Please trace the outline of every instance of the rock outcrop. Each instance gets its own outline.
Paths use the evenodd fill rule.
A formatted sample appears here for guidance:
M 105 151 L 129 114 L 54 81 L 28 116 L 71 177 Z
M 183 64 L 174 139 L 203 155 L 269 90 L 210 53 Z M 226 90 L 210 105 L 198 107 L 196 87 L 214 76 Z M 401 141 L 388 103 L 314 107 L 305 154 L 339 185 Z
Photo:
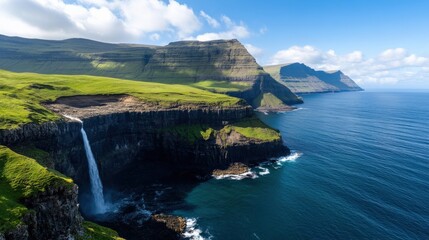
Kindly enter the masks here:
M 291 64 L 287 64 L 271 66 L 266 66 L 263 68 L 281 83 L 288 87 L 293 93 L 310 93 L 327 92 L 350 91 L 362 91 L 363 89 L 358 86 L 352 79 L 340 71 L 334 71 L 330 72 L 322 71 L 317 71 L 301 63 L 295 63 Z
M 79 211 L 78 196 L 78 189 L 76 184 L 71 189 L 62 187 L 52 187 L 34 197 L 24 199 L 24 204 L 33 211 L 28 216 L 24 218 L 24 223 L 27 227 L 28 235 L 28 239 L 52 239 L 65 240 L 72 239 L 77 236 L 81 235 L 83 231 L 82 226 L 83 219 Z
M 244 174 L 250 171 L 250 168 L 246 165 L 242 163 L 232 163 L 228 168 L 224 169 L 215 169 L 212 173 L 213 176 L 218 177 L 225 175 L 237 175 Z
M 156 222 L 162 223 L 166 225 L 167 228 L 173 231 L 179 235 L 183 233 L 186 227 L 186 219 L 182 217 L 175 216 L 162 214 L 154 214 L 156 215 L 152 215 L 151 219 Z
M 258 65 L 253 57 L 238 40 L 221 40 L 204 42 L 192 41 L 173 42 L 165 46 L 154 46 L 101 43 L 84 39 L 72 39 L 61 41 L 40 40 L 9 37 L 0 35 L 0 68 L 17 72 L 27 72 L 65 74 L 80 74 L 104 76 L 166 83 L 191 84 L 206 80 L 231 84 L 239 84 L 244 87 L 237 89 L 228 89 L 222 92 L 245 99 L 253 108 L 258 108 L 260 103 L 256 99 L 265 93 L 271 93 L 287 105 L 301 103 L 303 101 L 283 85 L 278 83 Z M 206 89 L 216 91 L 216 89 L 208 88 Z M 57 51 L 51 49 L 62 49 Z

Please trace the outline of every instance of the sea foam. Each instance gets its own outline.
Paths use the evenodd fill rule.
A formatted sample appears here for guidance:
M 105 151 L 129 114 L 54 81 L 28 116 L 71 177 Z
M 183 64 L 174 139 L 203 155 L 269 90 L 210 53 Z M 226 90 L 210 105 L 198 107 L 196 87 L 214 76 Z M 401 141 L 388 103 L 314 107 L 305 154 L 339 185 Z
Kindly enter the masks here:
M 183 237 L 187 239 L 194 240 L 201 240 L 210 239 L 213 237 L 211 236 L 207 238 L 206 238 L 202 236 L 203 231 L 202 230 L 198 228 L 197 219 L 195 218 L 187 218 L 186 221 L 186 228 L 184 234 L 183 232 Z
M 262 176 L 270 174 L 270 172 L 269 168 L 278 169 L 286 162 L 295 162 L 298 158 L 302 156 L 302 153 L 297 151 L 291 151 L 291 154 L 278 158 L 274 158 L 269 161 L 261 163 L 257 166 L 251 169 L 251 170 L 241 174 L 228 174 L 217 176 L 213 176 L 215 179 L 220 180 L 224 179 L 231 180 L 255 179 L 261 176 Z
M 212 176 L 216 179 L 219 180 L 223 179 L 234 180 L 240 180 L 248 178 L 254 179 L 258 177 L 256 173 L 252 171 L 247 171 L 247 172 L 240 174 L 228 174 L 216 176 Z
M 295 151 L 291 151 L 291 154 L 290 155 L 278 158 L 277 161 L 282 162 L 293 162 L 297 160 L 298 158 L 302 156 L 302 153 L 300 152 Z

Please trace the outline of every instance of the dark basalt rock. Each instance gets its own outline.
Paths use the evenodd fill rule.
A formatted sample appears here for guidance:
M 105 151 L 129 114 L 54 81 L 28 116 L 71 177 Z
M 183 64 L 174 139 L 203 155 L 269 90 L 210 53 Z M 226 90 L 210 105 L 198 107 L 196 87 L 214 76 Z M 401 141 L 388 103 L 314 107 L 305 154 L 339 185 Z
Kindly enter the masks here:
M 24 204 L 30 209 L 34 211 L 24 219 L 24 223 L 28 226 L 29 239 L 50 239 L 67 240 L 83 233 L 82 224 L 83 219 L 79 212 L 78 195 L 78 189 L 76 184 L 71 189 L 63 187 L 56 188 L 52 187 L 43 192 L 39 193 L 38 195 L 24 200 Z
M 45 239 L 66 240 L 73 239 L 77 236 L 83 234 L 82 223 L 83 219 L 79 211 L 78 196 L 78 189 L 76 184 L 72 188 L 60 187 L 51 187 L 42 192 L 37 195 L 30 198 L 22 199 L 24 205 L 31 210 L 29 213 L 24 216 L 20 225 L 14 229 L 0 235 L 0 240 L 40 240 Z
M 16 228 L 12 230 L 7 232 L 3 235 L 0 233 L 0 240 L 25 240 L 29 239 L 28 226 L 24 224 L 17 226 Z

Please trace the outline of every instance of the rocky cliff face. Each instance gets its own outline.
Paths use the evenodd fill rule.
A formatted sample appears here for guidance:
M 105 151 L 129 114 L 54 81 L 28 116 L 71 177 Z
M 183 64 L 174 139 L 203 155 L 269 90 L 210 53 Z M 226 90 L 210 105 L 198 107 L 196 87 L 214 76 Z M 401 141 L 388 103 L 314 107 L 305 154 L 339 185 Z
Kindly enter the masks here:
M 31 211 L 23 217 L 22 223 L 16 228 L 5 233 L 0 233 L 0 240 L 30 240 L 49 239 L 68 240 L 73 239 L 83 233 L 82 223 L 83 219 L 79 211 L 78 196 L 78 189 L 76 184 L 72 188 L 51 186 L 43 192 L 41 192 L 35 196 L 23 199 L 23 204 Z
M 251 82 L 255 81 L 263 70 L 256 62 L 254 58 L 250 55 L 241 43 L 236 40 L 218 40 L 206 42 L 191 41 L 173 42 L 164 47 L 157 48 L 147 61 L 143 68 L 142 79 L 151 79 L 156 81 L 157 79 L 170 78 L 173 83 L 178 77 L 193 82 L 203 80 L 250 81 Z M 172 73 L 176 74 L 168 76 L 166 73 Z
M 340 71 L 329 72 L 321 71 L 317 71 L 303 64 L 297 63 L 292 64 L 271 66 L 265 66 L 264 69 L 272 75 L 277 80 L 285 85 L 295 93 L 329 92 L 344 91 L 359 91 L 363 90 L 351 79 L 346 75 Z
M 245 119 L 253 116 L 253 110 L 249 107 L 243 107 L 239 109 L 222 109 L 212 110 L 206 109 L 184 110 L 169 110 L 138 112 L 129 112 L 87 117 L 81 116 L 93 150 L 96 158 L 99 162 L 102 177 L 106 178 L 123 170 L 134 161 L 144 161 L 146 155 L 154 159 L 160 159 L 184 168 L 205 169 L 225 166 L 234 161 L 255 162 L 271 157 L 287 154 L 287 148 L 282 145 L 282 141 L 255 141 L 248 139 L 243 141 L 219 142 L 214 138 L 206 140 L 202 139 L 197 139 L 193 142 L 171 130 L 176 126 L 201 125 L 207 125 L 218 129 L 227 123 Z M 87 181 L 86 161 L 81 140 L 80 123 L 63 121 L 56 123 L 48 123 L 39 125 L 29 124 L 19 129 L 0 131 L 0 144 L 11 145 L 32 141 L 40 148 L 51 153 L 54 163 L 54 168 L 75 179 L 79 183 L 80 179 Z
M 27 225 L 28 235 L 28 239 L 59 239 L 69 240 L 83 233 L 82 224 L 83 219 L 81 216 L 79 211 L 78 196 L 78 189 L 76 184 L 72 189 L 52 187 L 34 197 L 30 198 L 24 200 L 24 204 L 30 209 L 34 211 L 25 218 L 23 222 Z
M 181 107 L 165 109 L 149 109 L 138 111 L 123 111 L 117 108 L 113 113 L 110 106 L 89 106 L 76 108 L 62 104 L 51 104 L 50 108 L 59 113 L 79 117 L 82 121 L 99 167 L 101 178 L 104 183 L 114 182 L 115 177 L 122 175 L 130 168 L 148 165 L 141 181 L 153 181 L 168 174 L 206 174 L 217 168 L 223 168 L 234 162 L 255 163 L 274 157 L 278 157 L 289 153 L 289 149 L 283 145 L 281 138 L 270 140 L 264 140 L 248 138 L 233 130 L 198 138 L 189 134 L 194 127 L 208 126 L 216 132 L 221 130 L 225 125 L 253 118 L 253 109 L 247 105 L 228 107 L 193 107 L 187 108 Z M 17 146 L 31 142 L 38 148 L 48 152 L 51 160 L 49 166 L 74 179 L 77 184 L 84 190 L 88 188 L 89 179 L 86 159 L 80 131 L 81 123 L 65 119 L 58 122 L 50 122 L 42 124 L 28 124 L 16 129 L 0 131 L 0 145 Z M 66 204 L 66 210 L 55 209 L 55 202 L 43 203 L 56 198 L 50 193 L 28 202 L 34 208 L 45 212 L 30 218 L 28 232 L 33 232 L 37 227 L 52 223 L 56 218 L 47 210 L 52 208 L 59 212 L 69 210 L 71 205 Z M 62 200 L 56 200 L 56 203 L 60 204 Z M 72 199 L 69 195 L 65 199 Z
M 237 83 L 247 86 L 245 89 L 229 90 L 225 93 L 235 96 L 240 96 L 255 108 L 259 107 L 255 101 L 261 94 L 269 92 L 273 94 L 285 104 L 294 104 L 303 102 L 284 85 L 279 84 L 272 88 L 263 86 L 271 86 L 277 84 L 256 62 L 243 45 L 238 40 L 221 40 L 205 42 L 191 41 L 174 42 L 164 46 L 156 46 L 109 44 L 82 39 L 73 39 L 61 41 L 53 41 L 6 37 L 0 35 L 0 68 L 17 72 L 28 72 L 66 74 L 84 74 L 169 83 L 192 84 L 204 80 L 227 82 L 226 85 Z

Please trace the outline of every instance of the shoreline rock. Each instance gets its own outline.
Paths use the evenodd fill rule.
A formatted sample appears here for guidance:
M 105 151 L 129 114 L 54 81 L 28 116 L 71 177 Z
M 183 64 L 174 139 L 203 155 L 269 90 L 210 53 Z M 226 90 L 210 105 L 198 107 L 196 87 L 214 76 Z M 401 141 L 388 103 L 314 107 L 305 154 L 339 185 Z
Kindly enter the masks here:
M 151 220 L 156 222 L 165 224 L 166 228 L 172 230 L 178 234 L 183 234 L 186 228 L 186 219 L 182 217 L 178 216 L 161 214 L 154 214 L 153 216 L 152 214 Z
M 212 176 L 217 177 L 219 177 L 227 175 L 238 175 L 245 174 L 249 172 L 250 172 L 250 166 L 249 168 L 246 164 L 238 162 L 237 162 L 230 164 L 228 168 L 221 170 L 223 169 L 217 169 L 213 170 L 212 175 Z

